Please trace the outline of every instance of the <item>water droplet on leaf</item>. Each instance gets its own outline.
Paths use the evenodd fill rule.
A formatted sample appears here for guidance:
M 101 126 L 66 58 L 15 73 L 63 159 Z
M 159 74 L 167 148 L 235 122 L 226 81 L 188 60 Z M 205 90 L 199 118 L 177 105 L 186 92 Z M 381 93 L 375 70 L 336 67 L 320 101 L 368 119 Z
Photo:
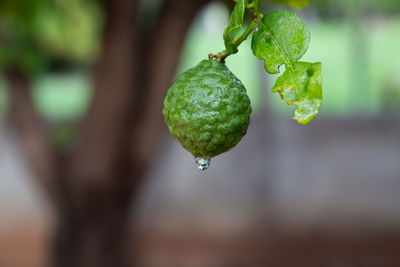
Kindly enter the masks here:
M 208 169 L 208 166 L 209 168 L 211 158 L 209 157 L 205 157 L 207 158 L 195 158 L 197 168 L 200 170 L 204 170 Z

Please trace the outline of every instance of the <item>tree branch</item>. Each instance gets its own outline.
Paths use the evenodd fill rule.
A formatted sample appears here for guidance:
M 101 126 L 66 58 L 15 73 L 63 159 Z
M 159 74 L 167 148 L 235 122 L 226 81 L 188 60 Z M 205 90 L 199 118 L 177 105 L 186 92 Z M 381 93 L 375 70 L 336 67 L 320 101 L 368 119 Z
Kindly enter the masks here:
M 41 184 L 49 195 L 54 198 L 57 193 L 57 191 L 55 183 L 57 167 L 55 151 L 52 149 L 48 139 L 46 130 L 36 112 L 33 106 L 30 93 L 30 82 L 27 76 L 17 69 L 11 69 L 6 72 L 6 77 L 9 83 L 12 105 L 12 113 L 21 141 L 22 147 L 25 151 L 29 161 Z

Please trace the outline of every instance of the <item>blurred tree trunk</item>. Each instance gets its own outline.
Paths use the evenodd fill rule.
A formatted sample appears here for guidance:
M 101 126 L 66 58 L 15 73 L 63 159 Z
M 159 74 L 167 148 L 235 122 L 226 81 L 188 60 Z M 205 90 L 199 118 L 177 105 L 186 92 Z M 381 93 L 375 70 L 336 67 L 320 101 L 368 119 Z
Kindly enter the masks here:
M 91 106 L 82 124 L 81 131 L 73 145 L 68 151 L 57 151 L 52 148 L 45 128 L 36 113 L 30 97 L 30 85 L 28 77 L 18 70 L 11 69 L 6 73 L 12 93 L 14 119 L 20 134 L 21 142 L 36 173 L 39 180 L 54 205 L 57 220 L 52 261 L 53 267 L 117 267 L 128 266 L 128 254 L 135 253 L 126 246 L 129 235 L 131 204 L 146 169 L 154 153 L 163 127 L 161 114 L 163 97 L 173 78 L 186 32 L 194 16 L 208 0 L 164 0 L 156 24 L 152 27 L 143 26 L 143 21 L 138 19 L 138 0 L 102 0 L 106 16 L 101 55 L 95 68 L 94 91 Z

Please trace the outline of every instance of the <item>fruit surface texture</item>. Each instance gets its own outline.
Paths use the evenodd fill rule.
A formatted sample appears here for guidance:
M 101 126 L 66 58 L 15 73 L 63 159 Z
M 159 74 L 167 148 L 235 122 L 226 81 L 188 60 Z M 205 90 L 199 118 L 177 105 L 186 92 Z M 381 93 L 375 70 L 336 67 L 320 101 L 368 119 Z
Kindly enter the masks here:
M 251 107 L 250 100 L 242 83 L 227 67 L 224 63 L 221 63 L 213 59 L 201 61 L 199 64 L 181 74 L 170 88 L 164 101 L 164 106 L 163 113 L 164 119 L 172 135 L 180 142 L 182 146 L 196 157 L 213 157 L 229 150 L 235 146 L 246 133 L 250 120 Z

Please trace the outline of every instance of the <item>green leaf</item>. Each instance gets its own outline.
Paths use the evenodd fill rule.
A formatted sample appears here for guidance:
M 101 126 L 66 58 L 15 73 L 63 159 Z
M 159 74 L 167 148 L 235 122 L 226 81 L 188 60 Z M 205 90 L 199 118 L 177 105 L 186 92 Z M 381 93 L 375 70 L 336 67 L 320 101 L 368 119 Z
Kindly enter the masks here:
M 298 62 L 287 68 L 283 75 L 278 78 L 275 85 L 271 90 L 273 92 L 278 92 L 283 100 L 289 104 L 295 104 L 297 108 L 294 113 L 295 114 L 294 119 L 301 124 L 307 124 L 318 114 L 322 101 L 322 86 L 321 67 L 321 63 Z
M 231 14 L 227 28 L 224 31 L 223 36 L 225 44 L 226 50 L 231 54 L 237 53 L 238 51 L 238 47 L 235 43 L 237 40 L 241 35 L 243 31 L 243 21 L 245 9 L 248 2 L 248 0 L 238 0 Z
M 298 61 L 305 53 L 307 51 L 310 40 L 310 34 L 306 26 L 296 14 L 287 10 L 276 10 L 278 11 L 273 11 L 264 16 L 262 20 L 258 25 L 252 39 L 252 49 L 253 53 L 257 58 L 265 60 L 264 65 L 266 71 L 272 74 L 279 73 L 279 66 L 285 63 L 287 67 Z
M 311 3 L 311 0 L 272 0 L 273 2 L 291 7 L 298 9 L 301 9 L 307 6 Z

